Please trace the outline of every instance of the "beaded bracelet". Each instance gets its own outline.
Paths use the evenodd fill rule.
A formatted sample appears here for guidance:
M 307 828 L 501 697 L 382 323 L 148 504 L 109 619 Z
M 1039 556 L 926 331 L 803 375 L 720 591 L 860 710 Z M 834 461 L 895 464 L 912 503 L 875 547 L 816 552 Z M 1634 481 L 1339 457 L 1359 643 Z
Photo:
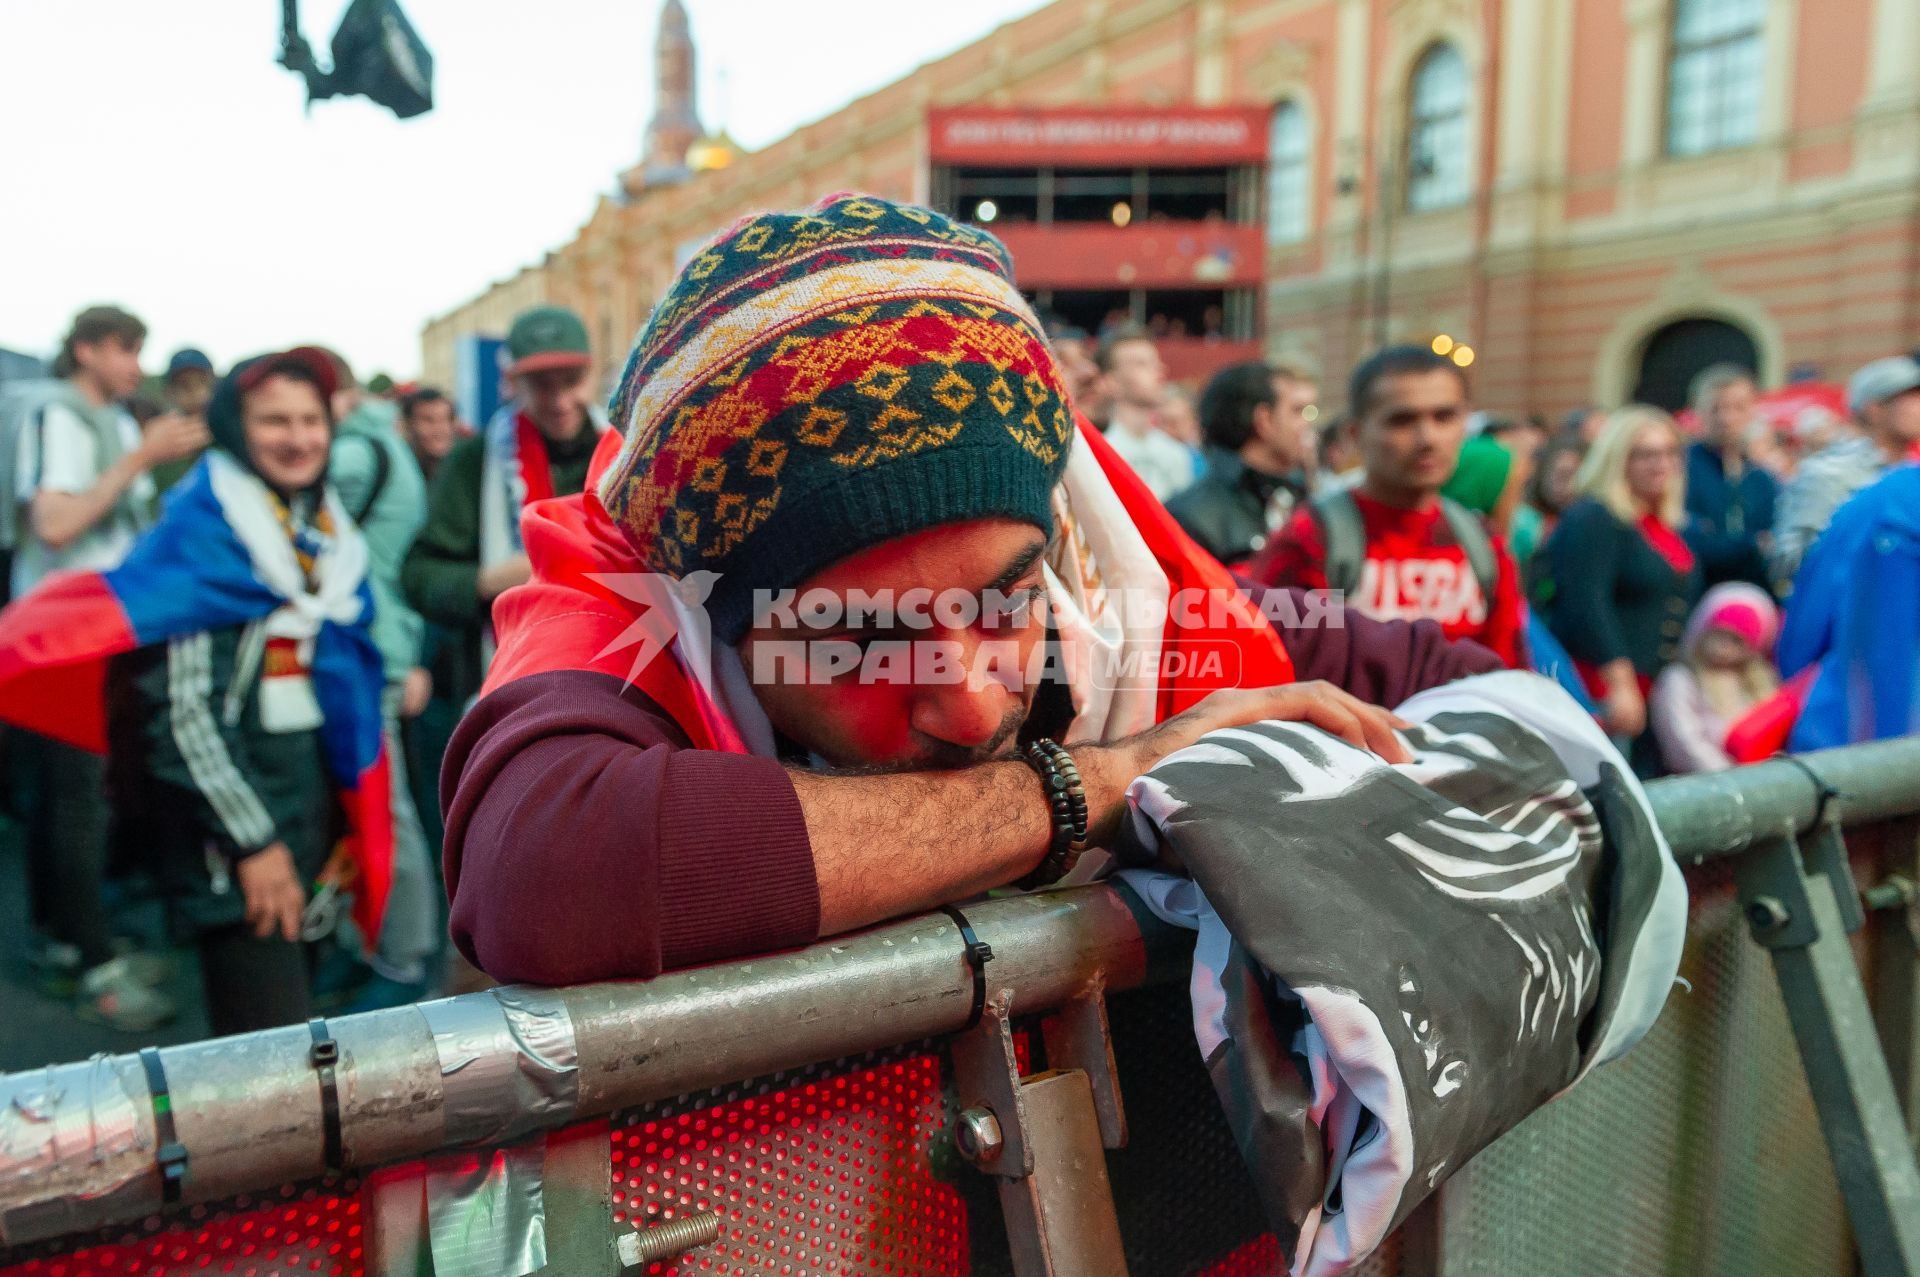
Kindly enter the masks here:
M 1050 756 L 1057 770 L 1065 777 L 1069 811 L 1072 821 L 1072 847 L 1076 850 L 1084 850 L 1089 826 L 1089 808 L 1081 776 L 1068 750 L 1051 739 L 1041 738 L 1033 742 L 1032 748 L 1044 751 Z
M 1027 745 L 1021 750 L 1022 757 L 1041 779 L 1049 803 L 1052 833 L 1047 855 L 1033 873 L 1020 884 L 1028 888 L 1056 882 L 1070 872 L 1084 847 L 1088 826 L 1088 805 L 1082 780 L 1068 751 L 1050 739 L 1042 738 Z

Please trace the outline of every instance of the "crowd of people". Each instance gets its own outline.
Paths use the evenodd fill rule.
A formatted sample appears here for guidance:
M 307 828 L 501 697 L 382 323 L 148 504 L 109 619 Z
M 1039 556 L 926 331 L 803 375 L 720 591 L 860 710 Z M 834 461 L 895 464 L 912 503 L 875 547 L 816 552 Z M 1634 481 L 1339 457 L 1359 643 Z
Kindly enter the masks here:
M 571 311 L 542 306 L 517 317 L 506 342 L 511 401 L 472 430 L 445 393 L 425 386 L 372 394 L 334 351 L 306 346 L 244 360 L 221 375 L 200 351 L 181 350 L 166 363 L 163 404 L 141 400 L 144 324 L 126 311 L 96 306 L 74 319 L 50 378 L 0 395 L 0 499 L 14 620 L 90 572 L 105 582 L 128 623 L 105 668 L 103 752 L 9 709 L 8 797 L 27 840 L 36 959 L 47 989 L 115 1028 L 143 1032 L 173 1016 L 154 956 L 117 933 L 110 880 L 143 881 L 167 899 L 176 937 L 197 947 L 215 1034 L 298 1021 L 319 1008 L 365 1009 L 415 1000 L 443 987 L 450 904 L 441 869 L 441 760 L 495 659 L 494 601 L 533 576 L 521 513 L 547 499 L 581 494 L 610 421 L 590 397 L 588 332 Z M 1886 539 L 1913 535 L 1912 456 L 1920 443 L 1920 363 L 1899 354 L 1868 363 L 1846 383 L 1845 416 L 1811 407 L 1784 424 L 1760 413 L 1754 372 L 1723 365 L 1699 373 L 1685 414 L 1635 404 L 1577 411 L 1557 427 L 1476 406 L 1463 369 L 1426 346 L 1388 346 L 1350 370 L 1341 412 L 1324 411 L 1320 379 L 1299 368 L 1257 361 L 1222 368 L 1198 388 L 1170 384 L 1151 329 L 1117 325 L 1098 338 L 1056 328 L 1049 351 L 1066 397 L 1187 534 L 1250 590 L 1339 590 L 1351 617 L 1432 624 L 1449 644 L 1470 639 L 1503 665 L 1551 675 L 1592 710 L 1644 775 L 1723 768 L 1785 745 L 1828 744 L 1912 730 L 1913 614 L 1920 582 L 1885 577 Z M 377 793 L 393 845 L 384 923 L 369 941 L 339 906 L 354 887 L 336 852 L 347 824 L 337 726 L 363 701 L 384 745 L 391 781 Z M 525 812 L 557 801 L 588 809 L 571 788 L 531 789 L 495 815 L 504 841 Z M 690 471 L 689 490 L 722 492 L 734 470 Z M 488 787 L 470 787 L 452 814 L 469 831 Z M 456 772 L 499 746 L 456 745 Z M 1847 668 L 1876 670 L 1870 698 Z M 664 805 L 648 827 L 679 828 Z M 1905 605 L 1904 639 L 1885 632 Z
M 1754 371 L 1722 363 L 1694 377 L 1687 410 L 1677 416 L 1646 405 L 1576 409 L 1552 430 L 1542 420 L 1476 410 L 1463 370 L 1425 346 L 1389 346 L 1352 370 L 1344 413 L 1320 417 L 1316 379 L 1287 365 L 1251 361 L 1215 372 L 1198 397 L 1199 441 L 1188 437 L 1188 393 L 1167 380 L 1148 331 L 1116 327 L 1083 362 L 1075 399 L 1103 417 L 1105 434 L 1193 538 L 1250 583 L 1343 591 L 1346 607 L 1375 618 L 1432 619 L 1450 636 L 1483 643 L 1507 665 L 1553 675 L 1598 715 L 1645 776 L 1727 768 L 1785 744 L 1828 745 L 1911 730 L 1911 694 L 1848 695 L 1838 659 L 1819 677 L 1821 660 L 1848 642 L 1857 653 L 1883 622 L 1901 650 L 1877 649 L 1886 684 L 1911 676 L 1912 618 L 1863 529 L 1887 530 L 1901 508 L 1886 489 L 1852 544 L 1809 556 L 1844 505 L 1920 454 L 1920 365 L 1912 355 L 1884 356 L 1856 370 L 1845 387 L 1846 416 L 1813 402 L 1782 423 L 1762 414 Z M 1781 608 L 1797 595 L 1783 645 Z
M 80 312 L 63 339 L 49 379 L 12 385 L 0 400 L 10 598 L 24 601 L 57 574 L 106 573 L 139 642 L 105 664 L 105 755 L 54 732 L 9 730 L 9 806 L 23 830 L 31 886 L 32 958 L 47 993 L 75 998 L 80 1014 L 130 1032 L 155 1028 L 178 1010 L 162 992 L 168 965 L 120 931 L 111 902 L 154 891 L 166 899 L 173 935 L 198 947 L 210 1023 L 216 1034 L 296 1021 L 317 1005 L 366 1009 L 412 1001 L 441 986 L 446 946 L 437 777 L 448 735 L 483 678 L 490 601 L 528 576 L 515 516 L 526 501 L 578 492 L 605 417 L 589 405 L 587 332 L 572 312 L 546 307 L 521 316 L 508 341 L 513 402 L 478 433 L 462 424 L 444 391 L 419 385 L 372 395 L 336 352 L 309 346 L 242 361 L 221 378 L 201 351 L 180 350 L 166 364 L 162 404 L 142 400 L 145 324 L 127 311 L 102 305 Z M 392 877 L 377 943 L 366 945 L 339 911 L 342 869 L 332 858 L 342 824 L 323 721 L 332 680 L 322 628 L 299 623 L 302 608 L 365 588 L 365 637 L 378 667 L 367 678 L 388 758 Z M 285 533 L 300 579 L 259 607 L 231 601 L 220 563 L 230 528 L 247 579 L 271 582 L 274 532 Z

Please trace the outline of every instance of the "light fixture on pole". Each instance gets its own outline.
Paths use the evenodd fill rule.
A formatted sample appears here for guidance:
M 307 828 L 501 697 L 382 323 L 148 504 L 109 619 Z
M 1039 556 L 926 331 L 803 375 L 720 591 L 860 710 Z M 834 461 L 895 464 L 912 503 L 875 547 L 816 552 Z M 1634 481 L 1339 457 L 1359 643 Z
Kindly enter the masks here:
M 308 92 L 308 108 L 318 98 L 362 94 L 403 120 L 432 109 L 433 56 L 395 0 L 352 0 L 331 40 L 332 68 L 323 70 L 299 28 L 297 0 L 282 0 L 283 31 L 280 64 L 304 78 Z

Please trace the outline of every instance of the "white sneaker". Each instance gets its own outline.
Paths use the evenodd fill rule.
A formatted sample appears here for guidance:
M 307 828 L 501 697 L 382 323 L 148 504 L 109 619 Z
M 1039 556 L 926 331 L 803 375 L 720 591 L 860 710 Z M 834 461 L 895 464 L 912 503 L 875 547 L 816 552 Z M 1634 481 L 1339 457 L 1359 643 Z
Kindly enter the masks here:
M 167 955 L 144 949 L 130 948 L 118 954 L 116 960 L 124 963 L 128 975 L 140 983 L 156 989 L 168 982 L 174 977 L 174 964 Z
M 147 1032 L 168 1022 L 176 1016 L 176 1008 L 171 1000 L 140 979 L 134 964 L 125 956 L 91 968 L 81 979 L 77 1011 L 82 1018 L 125 1032 Z

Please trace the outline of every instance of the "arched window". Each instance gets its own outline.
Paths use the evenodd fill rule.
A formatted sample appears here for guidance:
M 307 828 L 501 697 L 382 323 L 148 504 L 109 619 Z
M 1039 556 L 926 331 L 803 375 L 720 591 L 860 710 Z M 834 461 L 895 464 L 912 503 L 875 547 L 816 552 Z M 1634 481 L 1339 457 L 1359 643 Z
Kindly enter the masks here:
M 1306 113 L 1295 100 L 1286 99 L 1275 108 L 1272 119 L 1268 160 L 1268 197 L 1267 220 L 1269 242 L 1277 244 L 1299 243 L 1309 236 L 1311 224 L 1311 139 Z
M 1758 134 L 1764 67 L 1764 18 L 1768 0 L 1675 0 L 1667 95 L 1667 152 L 1676 156 L 1696 155 L 1749 144 Z
M 1407 156 L 1407 206 L 1414 213 L 1464 204 L 1470 193 L 1471 142 L 1469 134 L 1469 75 L 1465 60 L 1453 45 L 1440 42 L 1425 52 L 1415 67 L 1411 82 Z

